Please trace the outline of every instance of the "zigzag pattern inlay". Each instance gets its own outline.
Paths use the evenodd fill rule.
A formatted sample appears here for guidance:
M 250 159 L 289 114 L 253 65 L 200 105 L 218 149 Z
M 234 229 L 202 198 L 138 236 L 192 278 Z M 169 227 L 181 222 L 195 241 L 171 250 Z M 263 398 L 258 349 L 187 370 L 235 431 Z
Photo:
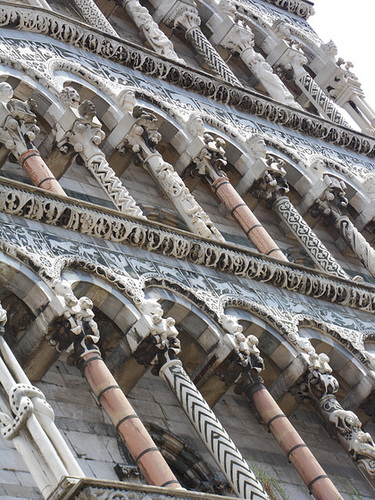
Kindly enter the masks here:
M 348 123 L 345 120 L 339 112 L 334 104 L 325 94 L 315 82 L 308 74 L 304 74 L 300 79 L 300 82 L 307 93 L 317 104 L 321 109 L 323 113 L 335 123 L 341 125 L 349 127 Z
M 184 410 L 203 440 L 207 447 L 227 478 L 236 493 L 242 498 L 252 500 L 263 500 L 268 499 L 267 495 L 237 448 L 215 415 L 182 367 L 180 362 L 176 361 L 173 365 L 169 365 L 161 370 L 161 374 L 166 380 L 180 402 Z
M 234 74 L 225 63 L 224 61 L 212 46 L 205 36 L 202 32 L 200 28 L 196 28 L 190 30 L 187 35 L 189 39 L 194 46 L 197 50 L 203 57 L 208 66 L 212 69 L 219 75 L 228 83 L 242 87 L 242 85 Z

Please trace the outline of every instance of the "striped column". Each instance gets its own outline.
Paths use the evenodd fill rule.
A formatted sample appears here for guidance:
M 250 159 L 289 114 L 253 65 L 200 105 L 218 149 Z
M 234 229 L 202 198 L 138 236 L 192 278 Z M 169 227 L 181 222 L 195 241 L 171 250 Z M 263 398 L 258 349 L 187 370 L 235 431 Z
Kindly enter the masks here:
M 182 367 L 181 361 L 177 360 L 166 361 L 160 369 L 159 374 L 168 384 L 209 451 L 231 485 L 234 491 L 240 498 L 252 500 L 264 500 L 269 498 L 247 463 L 215 415 Z
M 78 365 L 91 388 L 109 417 L 133 458 L 149 484 L 163 487 L 176 488 L 182 488 L 177 480 L 138 416 L 102 359 L 98 350 L 94 349 L 87 352 L 80 357 Z
M 259 252 L 282 261 L 288 262 L 287 259 L 274 241 L 232 185 L 227 177 L 218 177 L 210 186 L 220 200 L 230 212 L 243 230 L 249 240 L 251 240 Z
M 307 486 L 310 493 L 317 500 L 342 500 L 342 496 L 328 477 L 309 449 L 288 419 L 277 404 L 271 395 L 262 383 L 260 379 L 253 381 L 245 388 L 245 392 L 250 402 L 252 402 L 265 424 L 269 432 L 271 432 L 291 463 Z
M 19 156 L 18 161 L 20 165 L 25 171 L 35 186 L 42 188 L 59 195 L 66 196 L 66 194 L 53 174 L 40 155 L 38 149 L 28 149 Z

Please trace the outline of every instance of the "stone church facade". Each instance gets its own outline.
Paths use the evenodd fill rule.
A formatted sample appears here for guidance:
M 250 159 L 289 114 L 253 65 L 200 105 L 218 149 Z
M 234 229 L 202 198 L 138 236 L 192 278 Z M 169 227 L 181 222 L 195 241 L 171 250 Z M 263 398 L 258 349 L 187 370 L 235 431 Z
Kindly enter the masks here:
M 244 498 L 249 500 L 374 499 L 375 479 L 374 412 L 375 397 L 375 248 L 375 114 L 363 93 L 351 62 L 344 60 L 333 42 L 324 43 L 308 24 L 314 4 L 306 0 L 95 0 L 2 0 L 0 12 L 0 497 L 9 500 L 140 500 Z

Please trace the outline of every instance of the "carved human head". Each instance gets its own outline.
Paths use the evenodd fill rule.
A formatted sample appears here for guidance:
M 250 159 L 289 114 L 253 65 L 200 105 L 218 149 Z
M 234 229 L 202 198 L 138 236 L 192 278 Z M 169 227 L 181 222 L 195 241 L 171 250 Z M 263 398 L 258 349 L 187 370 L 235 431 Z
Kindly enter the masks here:
M 92 101 L 89 100 L 85 100 L 79 105 L 78 110 L 81 116 L 88 120 L 92 121 L 96 115 L 96 110 L 95 106 Z
M 189 118 L 187 122 L 187 129 L 189 133 L 193 136 L 204 136 L 206 130 L 205 127 L 203 120 L 201 116 L 198 112 L 193 112 L 195 113 L 190 114 Z
M 137 103 L 136 99 L 135 92 L 134 90 L 130 88 L 126 88 L 119 94 L 118 99 L 120 106 L 125 110 L 131 112 L 136 105 Z
M 4 103 L 6 103 L 11 99 L 13 98 L 13 89 L 11 85 L 9 83 L 5 82 L 1 82 L 0 85 L 0 101 Z

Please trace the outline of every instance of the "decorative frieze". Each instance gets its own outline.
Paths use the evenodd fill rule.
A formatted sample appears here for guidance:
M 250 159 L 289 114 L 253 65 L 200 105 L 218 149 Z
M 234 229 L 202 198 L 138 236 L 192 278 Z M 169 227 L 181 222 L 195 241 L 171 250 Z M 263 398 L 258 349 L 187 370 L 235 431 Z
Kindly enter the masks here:
M 375 293 L 369 288 L 360 284 L 353 286 L 350 282 L 339 281 L 311 270 L 301 269 L 294 265 L 268 261 L 249 251 L 238 251 L 224 244 L 216 245 L 178 232 L 166 231 L 159 229 L 151 223 L 147 225 L 126 219 L 104 210 L 98 212 L 86 207 L 82 201 L 79 205 L 74 202 L 65 203 L 34 193 L 8 186 L 4 181 L 0 188 L 0 210 L 6 213 L 40 221 L 111 241 L 126 244 L 165 255 L 214 268 L 226 272 L 276 286 L 284 289 L 327 300 L 330 302 L 371 312 L 375 312 Z
M 375 156 L 375 142 L 369 138 L 358 135 L 353 131 L 326 122 L 318 118 L 312 119 L 311 115 L 291 110 L 278 105 L 249 91 L 234 89 L 214 79 L 197 74 L 181 66 L 164 61 L 155 58 L 145 50 L 141 50 L 129 42 L 125 44 L 119 41 L 92 32 L 84 26 L 52 13 L 33 11 L 18 5 L 16 13 L 11 5 L 0 3 L 0 26 L 45 34 L 58 40 L 62 40 L 73 46 L 84 49 L 143 73 L 169 82 L 173 84 L 232 106 L 243 111 L 280 125 L 300 131 L 305 134 L 346 148 L 372 158 Z M 45 79 L 45 75 L 28 65 L 32 77 Z M 12 63 L 7 55 L 6 64 L 20 65 L 19 57 Z

